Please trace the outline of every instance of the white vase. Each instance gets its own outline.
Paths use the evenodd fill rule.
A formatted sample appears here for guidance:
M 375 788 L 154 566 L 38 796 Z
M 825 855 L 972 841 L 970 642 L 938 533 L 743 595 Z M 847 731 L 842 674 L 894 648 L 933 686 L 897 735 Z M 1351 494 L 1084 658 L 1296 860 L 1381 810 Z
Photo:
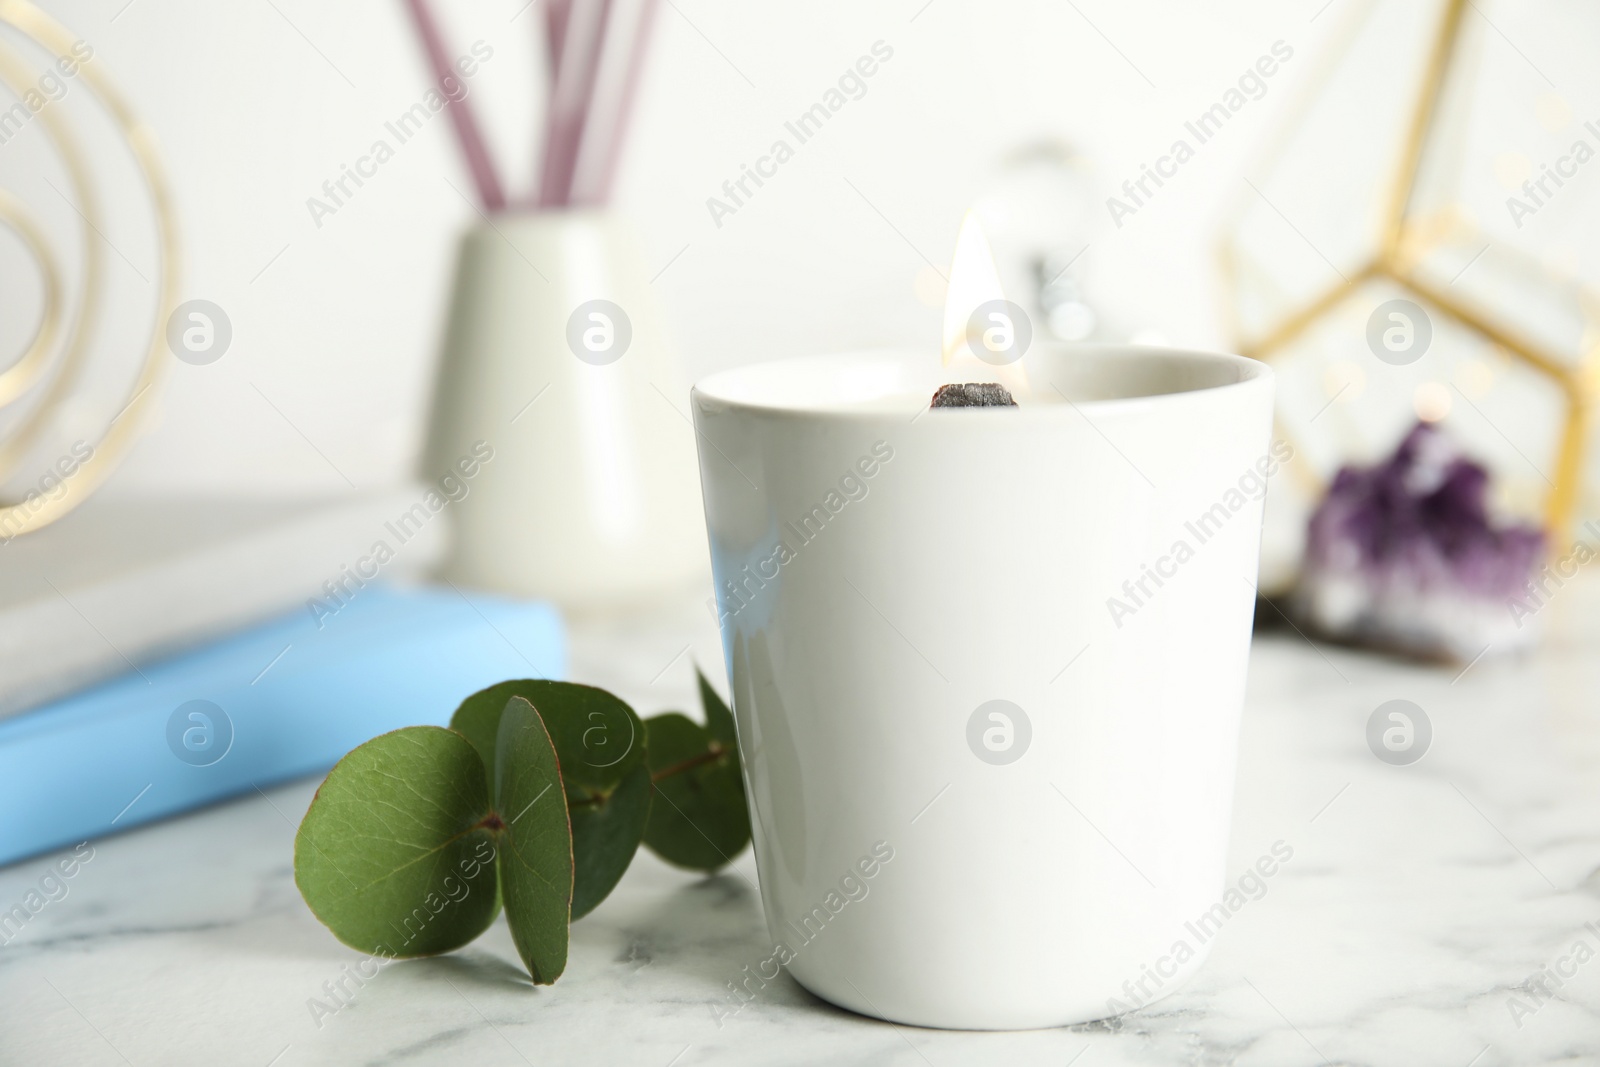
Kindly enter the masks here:
M 689 585 L 709 570 L 687 389 L 628 229 L 607 212 L 501 214 L 472 228 L 463 236 L 422 475 L 437 486 L 446 477 L 454 539 L 442 576 L 461 584 L 552 600 L 567 609 L 601 609 L 644 601 Z

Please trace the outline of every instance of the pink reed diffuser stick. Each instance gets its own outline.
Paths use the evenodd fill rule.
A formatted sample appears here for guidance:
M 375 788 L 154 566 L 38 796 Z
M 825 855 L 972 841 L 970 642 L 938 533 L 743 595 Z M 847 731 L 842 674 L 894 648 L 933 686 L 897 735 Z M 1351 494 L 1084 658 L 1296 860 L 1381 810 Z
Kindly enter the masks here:
M 503 189 L 471 108 L 463 92 L 459 76 L 453 68 L 437 25 L 426 5 L 426 0 L 405 0 L 432 67 L 439 90 L 448 100 L 447 110 L 451 118 L 457 139 L 485 210 L 495 212 L 503 210 L 506 203 Z M 450 85 L 456 85 L 456 93 L 448 91 Z
M 609 198 L 643 68 L 643 59 L 659 0 L 545 0 L 543 31 L 550 75 L 542 157 L 537 186 L 519 206 L 548 209 L 604 204 Z M 446 43 L 427 0 L 405 0 L 440 91 L 446 98 L 454 133 L 484 210 L 498 212 L 507 208 L 505 192 L 461 80 L 450 61 Z
M 628 41 L 621 87 L 612 104 L 611 113 L 604 122 L 596 122 L 592 115 L 585 131 L 583 157 L 571 200 L 576 204 L 599 205 L 608 203 L 619 166 L 621 152 L 642 76 L 645 55 L 653 26 L 658 0 L 640 0 L 632 35 Z
M 558 77 L 566 29 L 570 14 L 572 0 L 546 0 L 545 15 L 545 24 L 546 46 L 552 87 Z
M 568 206 L 576 159 L 592 99 L 610 12 L 611 0 L 575 0 L 561 48 L 560 67 L 550 100 L 546 145 L 538 205 L 548 209 Z

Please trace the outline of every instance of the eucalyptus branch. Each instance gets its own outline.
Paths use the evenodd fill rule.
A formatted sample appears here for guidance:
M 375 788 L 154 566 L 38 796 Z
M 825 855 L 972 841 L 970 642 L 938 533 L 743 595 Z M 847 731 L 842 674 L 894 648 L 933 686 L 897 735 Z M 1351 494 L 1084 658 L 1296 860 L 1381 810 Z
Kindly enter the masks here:
M 453 951 L 479 936 L 503 909 L 517 950 L 535 984 L 554 983 L 566 966 L 570 924 L 600 904 L 621 879 L 641 843 L 675 866 L 707 873 L 719 870 L 750 843 L 750 825 L 731 711 L 700 674 L 704 724 L 672 712 L 642 722 L 623 701 L 598 688 L 540 680 L 508 681 L 471 695 L 457 708 L 449 728 L 409 727 L 375 738 L 345 756 L 317 792 L 295 838 L 295 882 L 311 910 L 342 942 L 376 956 L 401 958 Z M 608 741 L 629 739 L 620 758 Z

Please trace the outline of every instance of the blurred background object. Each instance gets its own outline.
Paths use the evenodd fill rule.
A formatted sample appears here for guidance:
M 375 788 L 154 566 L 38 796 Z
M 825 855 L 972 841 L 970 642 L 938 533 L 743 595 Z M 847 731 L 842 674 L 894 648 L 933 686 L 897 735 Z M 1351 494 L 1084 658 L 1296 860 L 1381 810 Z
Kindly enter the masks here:
M 415 492 L 403 489 L 335 502 L 313 500 L 99 499 L 48 529 L 5 546 L 5 566 L 0 572 L 0 709 L 2 718 L 231 630 L 295 607 L 317 621 L 302 605 L 323 600 L 331 613 L 360 588 L 344 575 L 372 548 L 374 531 L 406 514 Z M 414 581 L 441 561 L 447 537 L 442 522 L 420 526 L 384 571 L 387 580 Z M 343 582 L 345 588 L 334 601 L 324 583 Z
M 688 391 L 627 224 L 599 209 L 506 212 L 471 229 L 463 240 L 452 312 L 439 374 L 430 437 L 420 470 L 427 478 L 451 471 L 477 454 L 488 455 L 472 492 L 453 509 L 453 540 L 442 575 L 463 585 L 552 600 L 571 610 L 616 610 L 681 592 L 708 578 L 709 567 L 693 442 L 680 407 Z
M 438 472 L 426 487 L 402 482 L 362 492 L 254 381 L 253 394 L 339 476 L 350 492 L 319 499 L 305 492 L 248 496 L 189 481 L 178 468 L 166 494 L 92 495 L 130 451 L 156 408 L 159 384 L 177 365 L 207 373 L 232 350 L 236 328 L 226 309 L 202 294 L 180 302 L 176 211 L 152 130 L 136 117 L 93 44 L 25 0 L 0 0 L 0 227 L 0 344 L 15 354 L 0 377 L 0 632 L 0 773 L 11 790 L 0 862 L 115 827 L 129 807 L 114 812 L 109 801 L 140 781 L 149 800 L 123 827 L 326 767 L 370 734 L 421 720 L 452 693 L 526 670 L 553 675 L 563 671 L 561 622 L 548 606 L 402 587 L 438 562 L 446 544 L 445 508 L 469 498 L 474 469 Z M 179 716 L 196 703 L 208 708 L 190 728 Z M 216 764 L 232 752 L 234 759 L 196 779 L 191 768 Z M 189 745 L 198 737 L 200 749 L 220 744 L 207 763 Z
M 1045 336 L 1065 343 L 1095 340 L 1102 325 L 1079 279 L 1070 272 L 1087 251 L 1096 203 L 1085 161 L 1064 141 L 1044 141 L 1021 146 L 1002 158 L 997 174 L 973 207 L 996 261 L 1005 292 L 1033 298 L 1024 305 L 1042 325 Z
M 475 491 L 453 509 L 454 537 L 443 576 L 467 585 L 553 600 L 572 610 L 635 606 L 688 588 L 708 570 L 696 460 L 683 406 L 686 386 L 629 225 L 606 209 L 641 74 L 657 0 L 564 0 L 543 6 L 541 59 L 548 56 L 548 88 L 539 184 L 511 201 L 482 135 L 465 82 L 494 51 L 483 41 L 460 53 L 447 44 L 426 0 L 406 2 L 434 71 L 436 98 L 449 111 L 463 160 L 473 177 L 480 219 L 463 238 L 421 473 L 426 480 L 471 465 L 479 473 Z
M 451 590 L 372 589 L 325 619 L 298 611 L 176 655 L 160 658 L 28 714 L 0 720 L 0 866 L 34 853 L 115 832 L 284 781 L 325 771 L 350 749 L 377 734 L 420 723 L 444 725 L 461 694 L 518 674 L 556 675 L 565 669 L 561 620 L 550 608 L 485 596 L 462 597 Z
M 1527 7 L 1485 13 L 1464 0 L 1425 5 L 1353 4 L 1316 70 L 1247 175 L 1231 212 L 1221 256 L 1240 352 L 1273 361 L 1279 371 L 1279 429 L 1295 446 L 1298 460 L 1270 497 L 1263 553 L 1262 590 L 1281 593 L 1293 580 L 1304 541 L 1305 518 L 1339 467 L 1385 456 L 1416 421 L 1441 426 L 1492 473 L 1490 497 L 1494 509 L 1542 523 L 1557 549 L 1574 537 L 1576 518 L 1596 512 L 1592 480 L 1585 480 L 1596 372 L 1600 298 L 1580 272 L 1575 234 L 1592 215 L 1592 199 L 1564 185 L 1600 147 L 1600 124 L 1579 121 L 1571 102 L 1526 52 L 1512 47 L 1500 20 L 1515 20 L 1516 38 L 1557 48 L 1565 35 L 1600 30 L 1593 10 L 1560 5 L 1562 22 L 1534 27 Z
M 126 455 L 145 422 L 166 363 L 165 340 L 179 275 L 176 223 L 164 171 L 149 131 L 140 123 L 94 58 L 94 48 L 26 0 L 0 0 L 0 82 L 15 100 L 0 116 L 0 141 L 15 155 L 32 147 L 41 155 L 26 174 L 7 173 L 0 189 L 0 224 L 12 231 L 34 276 L 6 289 L 20 309 L 28 307 L 27 293 L 37 293 L 37 316 L 12 315 L 6 332 L 20 330 L 21 354 L 0 373 L 0 484 L 12 490 L 0 503 L 0 537 L 7 539 L 47 526 L 83 502 Z M 147 247 L 154 264 L 148 276 L 123 257 L 143 286 L 106 271 L 108 230 Z M 91 379 L 126 384 L 110 406 L 95 404 L 84 384 Z M 131 189 L 137 206 L 108 216 L 101 205 L 119 201 L 118 188 Z M 209 332 L 215 325 L 198 309 L 193 313 Z
M 1391 457 L 1370 467 L 1342 467 L 1310 520 L 1306 548 L 1292 603 L 1297 614 L 1319 635 L 1422 658 L 1470 665 L 1493 648 L 1503 653 L 1524 649 L 1535 643 L 1543 628 L 1524 623 L 1534 612 L 1516 610 L 1546 557 L 1547 535 L 1535 524 L 1499 524 L 1487 511 L 1488 472 L 1462 454 L 1458 445 L 1433 423 L 1422 420 L 1406 435 Z

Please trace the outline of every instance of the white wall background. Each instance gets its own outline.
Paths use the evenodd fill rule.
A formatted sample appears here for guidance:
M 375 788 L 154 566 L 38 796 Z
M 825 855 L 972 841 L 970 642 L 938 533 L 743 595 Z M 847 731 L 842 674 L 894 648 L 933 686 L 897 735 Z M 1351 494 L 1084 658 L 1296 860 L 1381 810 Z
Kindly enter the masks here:
M 1067 138 L 1088 155 L 1102 198 L 1158 155 L 1278 39 L 1290 43 L 1297 58 L 1148 207 L 1118 230 L 1096 209 L 1081 272 L 1118 320 L 1180 344 L 1225 345 L 1210 255 L 1220 204 L 1239 189 L 1241 169 L 1354 0 L 916 0 L 738 4 L 717 0 L 665 2 L 615 201 L 634 221 L 691 378 L 734 363 L 872 344 L 938 344 L 940 314 L 927 289 L 926 259 L 945 270 L 960 221 L 1007 149 L 1040 136 Z M 156 427 L 120 473 L 114 492 L 338 493 L 389 484 L 405 476 L 418 450 L 456 234 L 477 216 L 455 189 L 471 189 L 442 116 L 318 229 L 305 202 L 425 91 L 428 75 L 397 0 L 44 0 L 43 6 L 89 42 L 158 136 L 174 182 L 187 262 L 182 297 L 215 300 L 233 319 L 233 348 L 218 364 L 174 368 Z M 515 0 L 447 4 L 455 51 L 482 37 L 496 50 L 471 87 L 504 171 L 522 188 L 532 170 L 541 76 L 534 43 L 539 11 Z M 1551 78 L 1551 88 L 1495 35 L 1486 41 L 1529 130 L 1537 101 L 1561 85 L 1579 119 L 1600 115 L 1600 97 L 1586 98 L 1594 44 L 1555 33 L 1571 4 L 1544 4 L 1543 22 L 1487 0 L 1481 4 Z M 704 203 L 880 38 L 895 50 L 870 85 L 738 213 L 716 227 Z M 0 260 L 0 317 L 16 317 L 26 284 Z M 0 148 L 0 186 L 40 165 L 15 145 Z M 1593 242 L 1572 240 L 1572 269 L 1593 267 Z M 1370 77 L 1396 79 L 1394 106 L 1407 99 L 1406 72 L 1380 67 Z M 1600 164 L 1570 199 L 1588 204 Z M 1560 150 L 1571 129 L 1524 151 Z

